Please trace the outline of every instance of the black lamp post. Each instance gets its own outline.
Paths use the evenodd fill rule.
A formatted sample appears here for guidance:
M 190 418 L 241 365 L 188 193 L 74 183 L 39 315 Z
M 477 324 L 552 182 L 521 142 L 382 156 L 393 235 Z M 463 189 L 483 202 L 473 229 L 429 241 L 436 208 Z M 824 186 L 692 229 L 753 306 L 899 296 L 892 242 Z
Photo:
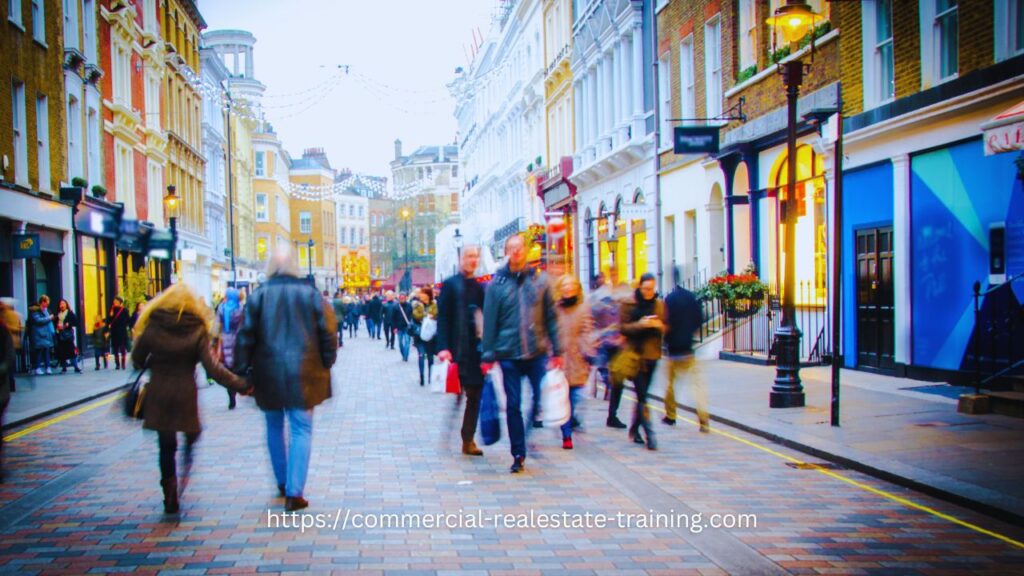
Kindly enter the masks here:
M 177 233 L 177 220 L 179 204 L 179 199 L 176 195 L 176 186 L 172 185 L 167 185 L 167 195 L 163 198 L 164 210 L 169 222 L 169 228 L 172 240 L 169 258 L 171 274 L 176 274 L 176 255 Z M 164 284 L 168 285 L 168 279 L 165 279 Z
M 461 250 L 463 243 L 463 238 L 458 228 L 455 229 L 454 239 L 457 252 L 457 260 L 455 273 L 458 273 L 461 265 Z
M 308 272 L 308 276 L 311 282 L 315 287 L 315 282 L 312 270 L 312 249 L 315 245 L 314 239 L 310 238 L 307 243 Z
M 797 325 L 795 309 L 795 231 L 798 211 L 796 194 L 797 132 L 797 103 L 804 72 L 804 64 L 796 57 L 779 65 L 787 95 L 787 180 L 785 198 L 780 204 L 783 227 L 783 255 L 784 259 L 782 317 L 781 323 L 775 334 L 777 349 L 777 371 L 770 395 L 770 408 L 801 407 L 805 405 L 805 395 L 799 375 L 799 364 L 801 331 Z M 766 22 L 777 30 L 789 44 L 794 55 L 797 51 L 799 43 L 821 18 L 802 0 L 788 0 Z
M 412 281 L 411 272 L 409 264 L 409 221 L 411 217 L 411 212 L 407 207 L 401 209 L 400 215 L 404 222 L 404 231 L 403 235 L 405 243 L 405 273 L 402 279 L 402 291 L 409 293 L 412 287 Z

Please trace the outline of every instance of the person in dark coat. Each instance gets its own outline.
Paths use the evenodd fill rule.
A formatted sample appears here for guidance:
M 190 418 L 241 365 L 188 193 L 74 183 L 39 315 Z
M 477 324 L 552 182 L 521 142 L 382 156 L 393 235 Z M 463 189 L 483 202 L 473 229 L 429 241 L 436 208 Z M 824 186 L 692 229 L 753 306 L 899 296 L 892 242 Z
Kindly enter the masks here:
M 651 450 L 656 450 L 656 442 L 650 422 L 647 404 L 647 398 L 653 372 L 662 354 L 662 346 L 666 315 L 663 301 L 657 296 L 655 275 L 646 273 L 641 276 L 639 285 L 634 294 L 634 298 L 623 302 L 620 317 L 621 332 L 626 339 L 625 346 L 630 348 L 640 357 L 640 368 L 633 380 L 636 396 L 634 417 L 629 430 L 629 436 L 636 444 L 645 444 L 644 439 L 641 435 L 641 427 L 646 433 L 646 447 Z
M 231 369 L 235 368 L 234 354 L 237 338 L 243 319 L 243 305 L 240 291 L 235 288 L 228 288 L 222 301 L 217 308 L 216 317 L 219 327 L 219 341 L 220 359 L 227 368 Z M 236 406 L 236 391 L 228 388 L 229 403 L 228 408 L 232 411 Z
M 383 306 L 380 298 L 378 294 L 374 294 L 366 304 L 366 308 L 368 331 L 371 338 L 380 339 L 381 318 Z
M 110 348 L 115 360 L 115 370 L 127 369 L 126 357 L 129 340 L 129 334 L 130 314 L 124 306 L 124 299 L 120 296 L 115 296 L 113 304 L 107 319 L 108 333 Z
M 393 310 L 392 317 L 392 324 L 396 333 L 398 341 L 399 351 L 404 362 L 408 362 L 411 346 L 412 337 L 409 331 L 412 324 L 412 307 L 406 294 L 402 293 L 398 295 L 398 301 Z
M 15 345 L 11 334 L 4 323 L 0 323 L 0 429 L 2 429 L 4 413 L 10 400 L 11 390 L 7 384 L 8 380 L 15 369 Z M 4 480 L 3 455 L 3 434 L 0 434 L 0 485 Z
M 58 311 L 54 320 L 57 338 L 56 345 L 56 354 L 62 368 L 61 373 L 66 373 L 69 360 L 76 373 L 82 373 L 78 360 L 76 329 L 78 322 L 77 316 L 71 309 L 66 299 L 61 299 L 58 304 Z
M 54 325 L 54 317 L 49 310 L 50 298 L 44 295 L 39 298 L 38 305 L 29 307 L 28 336 L 33 364 L 37 375 L 50 374 L 51 349 L 54 347 L 56 335 Z
M 463 441 L 462 454 L 479 456 L 484 454 L 474 442 L 479 414 L 483 380 L 481 365 L 480 338 L 482 334 L 482 314 L 484 298 L 484 291 L 474 277 L 480 256 L 480 246 L 469 245 L 462 248 L 460 259 L 460 273 L 450 277 L 443 282 L 438 302 L 438 323 L 436 339 L 439 361 L 456 362 L 461 388 L 466 398 L 466 404 L 461 432 Z
M 343 347 L 344 331 L 344 323 L 347 312 L 346 307 L 341 291 L 340 290 L 336 292 L 332 301 L 332 306 L 335 316 L 338 321 L 337 336 L 338 334 L 338 346 Z
M 436 321 L 437 313 L 437 306 L 432 286 L 423 286 L 416 293 L 411 305 L 412 309 L 411 321 L 417 326 L 416 335 L 412 340 L 418 353 L 419 381 L 421 386 L 425 386 L 425 381 L 430 381 L 432 374 L 433 359 L 435 352 L 435 343 L 433 339 L 424 340 L 422 330 L 425 319 L 430 318 Z
M 361 314 L 361 305 L 358 297 L 353 297 L 348 305 L 347 316 L 347 321 L 350 338 L 355 338 L 358 334 L 359 319 Z
M 675 381 L 679 375 L 685 374 L 691 382 L 699 421 L 699 431 L 705 433 L 709 432 L 709 419 L 707 409 L 707 397 L 700 367 L 695 358 L 693 347 L 693 336 L 700 328 L 703 321 L 701 305 L 694 294 L 681 286 L 678 269 L 673 274 L 676 288 L 664 299 L 667 317 L 667 330 L 665 334 L 665 345 L 668 353 L 667 370 L 667 383 L 664 402 L 666 415 L 662 422 L 668 425 L 676 425 Z
M 211 343 L 212 312 L 186 285 L 178 283 L 165 290 L 146 307 L 136 325 L 138 336 L 134 343 L 131 358 L 136 369 L 148 369 L 152 378 L 146 386 L 143 402 L 144 428 L 158 433 L 160 471 L 165 513 L 172 514 L 178 512 L 179 498 L 176 464 L 177 433 L 184 432 L 186 440 L 184 479 L 187 479 L 192 460 L 193 448 L 201 432 L 195 373 L 196 364 L 201 363 L 209 376 L 225 387 L 244 393 L 249 387 L 245 380 L 233 374 L 214 357 Z
M 268 263 L 267 280 L 248 300 L 235 351 L 236 370 L 250 375 L 257 405 L 263 410 L 267 425 L 267 441 L 273 470 L 280 494 L 286 498 L 285 507 L 289 512 L 305 508 L 310 504 L 304 497 L 312 440 L 313 409 L 331 396 L 330 371 L 337 358 L 336 320 L 332 309 L 309 283 L 299 277 L 293 250 L 289 244 L 281 244 Z M 289 428 L 289 447 L 285 448 L 285 419 Z
M 382 306 L 381 321 L 385 339 L 385 347 L 388 349 L 394 349 L 395 342 L 394 323 L 394 309 L 397 305 L 393 291 L 388 290 L 385 294 L 384 302 Z

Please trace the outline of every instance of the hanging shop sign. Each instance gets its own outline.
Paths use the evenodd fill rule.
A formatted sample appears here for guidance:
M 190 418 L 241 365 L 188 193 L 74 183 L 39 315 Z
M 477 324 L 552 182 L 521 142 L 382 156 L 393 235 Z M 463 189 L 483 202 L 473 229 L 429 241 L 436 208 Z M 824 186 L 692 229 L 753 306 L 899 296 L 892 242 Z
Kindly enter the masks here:
M 26 234 L 12 234 L 13 257 L 23 259 L 40 257 L 40 237 L 38 233 L 30 233 Z
M 674 128 L 673 151 L 677 154 L 690 154 L 715 153 L 719 151 L 719 127 L 688 127 L 678 126 Z

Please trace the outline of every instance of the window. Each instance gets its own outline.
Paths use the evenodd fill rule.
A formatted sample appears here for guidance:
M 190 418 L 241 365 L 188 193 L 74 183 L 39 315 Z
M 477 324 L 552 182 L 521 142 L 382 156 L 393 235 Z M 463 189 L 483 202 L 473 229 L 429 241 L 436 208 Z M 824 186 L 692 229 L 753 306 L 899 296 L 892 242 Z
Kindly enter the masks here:
M 98 112 L 96 108 L 90 107 L 87 113 L 86 127 L 87 131 L 87 145 L 88 179 L 94 184 L 102 184 L 102 170 L 100 162 L 100 150 L 101 146 L 100 133 L 100 125 Z
M 269 222 L 268 211 L 268 201 L 266 193 L 258 193 L 255 195 L 256 205 L 256 222 Z
M 958 70 L 958 11 L 957 0 L 935 0 L 936 12 L 934 27 L 936 32 L 935 45 L 939 79 L 946 79 L 956 74 Z
M 268 239 L 265 237 L 258 237 L 256 245 L 257 259 L 261 261 L 266 259 L 268 250 Z
M 347 233 L 346 235 L 347 229 L 344 227 L 340 227 L 340 236 L 339 243 L 343 245 L 347 243 Z
M 20 27 L 22 26 L 22 7 L 21 0 L 8 0 L 8 7 L 9 21 L 10 21 L 16 24 Z
M 872 108 L 893 98 L 895 93 L 892 21 L 892 0 L 869 0 L 863 4 L 862 12 L 864 85 L 864 108 Z
M 136 218 L 134 183 L 133 152 L 131 147 L 115 139 L 115 170 L 116 194 L 116 201 L 124 203 L 124 215 L 129 218 Z
M 299 226 L 301 234 L 308 234 L 312 233 L 312 217 L 310 212 L 302 211 L 299 215 Z
M 739 7 L 739 72 L 743 72 L 751 67 L 756 67 L 757 61 L 757 56 L 756 52 L 757 42 L 756 36 L 758 27 L 756 16 L 756 5 L 755 0 L 739 0 Z
M 81 110 L 81 105 L 78 99 L 74 96 L 69 95 L 67 106 L 67 143 L 68 155 L 67 159 L 68 167 L 68 172 L 71 177 L 79 177 L 83 176 L 83 154 L 81 136 L 81 125 L 82 121 Z
M 364 216 L 364 206 L 360 205 L 358 208 L 358 216 L 361 218 L 365 217 Z
M 355 205 L 348 205 L 348 214 L 349 218 L 353 218 L 355 214 Z
M 25 88 L 24 83 L 16 80 L 13 83 L 13 107 L 12 111 L 13 125 L 13 146 L 15 182 L 25 186 L 29 185 L 28 178 L 27 125 L 26 115 Z
M 658 87 L 660 100 L 659 105 L 661 140 L 659 147 L 669 147 L 672 143 L 672 124 L 670 121 L 672 117 L 672 97 L 670 73 L 671 59 L 671 52 L 667 51 L 658 61 Z
M 130 107 L 131 103 L 131 53 L 129 48 L 119 42 L 114 42 L 112 48 L 112 55 L 114 66 L 114 76 L 113 80 L 114 88 L 114 99 L 115 103 Z
M 163 205 L 162 201 L 164 193 L 163 180 L 163 168 L 161 164 L 154 160 L 150 159 L 147 164 L 147 187 L 148 209 L 148 220 L 159 223 L 163 223 Z
M 261 151 L 255 152 L 255 176 L 260 177 L 265 176 L 265 170 L 264 166 L 265 158 L 265 153 Z
M 83 26 L 84 51 L 87 61 L 97 63 L 99 60 L 97 52 L 96 39 L 96 14 L 94 0 L 83 0 Z
M 457 165 L 453 165 L 452 168 L 452 178 L 456 178 L 458 175 L 458 167 Z
M 995 0 L 995 27 L 996 51 L 995 55 L 996 61 L 1001 61 L 1024 53 L 1024 0 Z
M 32 26 L 33 38 L 40 43 L 45 44 L 45 23 L 44 4 L 43 0 L 31 0 L 31 6 Z
M 706 84 L 706 117 L 713 118 L 721 115 L 722 111 L 721 44 L 721 23 L 720 16 L 716 16 L 705 25 L 705 62 Z
M 158 35 L 158 25 L 156 11 L 156 0 L 143 0 L 143 22 L 144 30 L 154 35 Z
M 46 95 L 38 95 L 36 102 L 36 121 L 37 143 L 38 173 L 38 186 L 39 190 L 47 191 L 51 190 L 49 131 L 48 120 L 48 103 Z
M 354 247 L 357 244 L 356 239 L 357 241 L 356 231 L 354 227 L 350 227 L 352 228 L 349 228 L 349 245 Z
M 79 49 L 78 5 L 76 0 L 63 0 L 64 36 L 65 48 Z M 17 2 L 20 6 L 20 0 Z
M 696 118 L 695 94 L 694 54 L 693 47 L 693 36 L 691 35 L 684 39 L 680 46 L 680 86 L 681 92 L 680 96 L 681 114 L 682 118 Z
M 160 131 L 160 85 L 159 72 L 147 70 L 145 81 L 145 99 L 146 121 L 147 126 L 156 131 Z

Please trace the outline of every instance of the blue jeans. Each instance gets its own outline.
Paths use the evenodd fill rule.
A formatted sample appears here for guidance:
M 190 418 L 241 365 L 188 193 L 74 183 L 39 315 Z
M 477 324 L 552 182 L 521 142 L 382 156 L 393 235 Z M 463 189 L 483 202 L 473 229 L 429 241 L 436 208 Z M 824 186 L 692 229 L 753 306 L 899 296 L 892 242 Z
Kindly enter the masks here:
M 540 385 L 546 370 L 546 357 L 543 356 L 527 360 L 501 360 L 500 364 L 506 396 L 506 418 L 513 457 L 526 457 L 526 431 L 522 411 L 522 377 L 529 379 L 533 394 L 529 418 L 531 426 L 539 411 L 540 395 Z
M 273 470 L 277 484 L 285 486 L 286 497 L 302 497 L 307 476 L 311 450 L 313 411 L 296 408 L 264 411 L 267 425 L 267 441 Z M 289 431 L 289 444 L 286 453 L 284 425 L 287 416 Z
M 405 329 L 399 328 L 398 331 L 398 340 L 399 348 L 403 361 L 407 361 L 410 353 L 411 337 Z
M 561 426 L 561 430 L 563 438 L 572 438 L 573 421 L 575 420 L 576 408 L 579 402 L 584 387 L 580 386 L 578 387 L 570 387 L 569 390 L 570 412 L 570 416 L 569 420 Z
M 376 333 L 375 330 L 376 330 L 375 325 L 375 320 L 369 317 L 366 317 L 365 321 L 369 337 L 374 338 Z

